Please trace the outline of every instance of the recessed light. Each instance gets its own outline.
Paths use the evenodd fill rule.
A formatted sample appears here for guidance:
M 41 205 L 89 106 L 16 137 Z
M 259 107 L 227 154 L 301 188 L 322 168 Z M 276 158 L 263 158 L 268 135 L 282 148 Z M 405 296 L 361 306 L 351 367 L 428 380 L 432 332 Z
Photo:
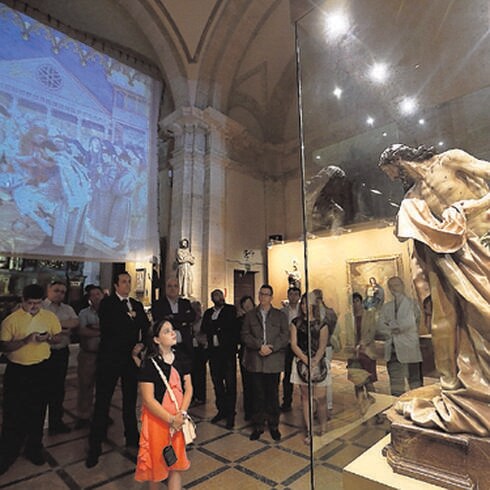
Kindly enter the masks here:
M 341 12 L 336 12 L 326 16 L 325 22 L 326 24 L 326 31 L 329 37 L 335 38 L 340 36 L 348 32 L 349 28 L 349 21 L 347 16 Z
M 385 81 L 387 79 L 388 75 L 388 66 L 384 63 L 375 63 L 371 68 L 369 72 L 370 79 L 376 82 L 381 83 Z
M 340 87 L 335 87 L 335 89 L 333 91 L 334 96 L 338 98 L 339 100 L 341 97 L 342 93 L 342 89 L 338 88 Z
M 416 100 L 412 97 L 405 97 L 400 104 L 400 111 L 405 115 L 413 114 L 416 110 L 417 106 L 417 104 Z
M 375 122 L 374 118 L 373 118 L 370 116 L 368 116 L 366 120 L 366 123 L 371 126 L 373 126 L 374 122 Z
M 419 125 L 425 125 L 425 119 L 422 118 L 418 120 Z

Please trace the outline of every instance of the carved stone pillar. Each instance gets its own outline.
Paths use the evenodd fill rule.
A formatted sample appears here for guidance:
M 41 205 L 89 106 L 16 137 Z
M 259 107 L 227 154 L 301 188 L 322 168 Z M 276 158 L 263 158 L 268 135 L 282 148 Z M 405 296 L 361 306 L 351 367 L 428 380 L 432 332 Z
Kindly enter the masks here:
M 168 226 L 168 244 L 166 269 L 167 276 L 176 275 L 176 252 L 179 246 L 179 241 L 186 237 L 189 241 L 191 252 L 195 259 L 195 263 L 192 267 L 193 277 L 193 297 L 201 300 L 202 288 L 203 223 L 204 181 L 204 158 L 206 150 L 206 143 L 207 127 L 199 115 L 199 111 L 192 109 L 181 109 L 164 119 L 160 124 L 162 130 L 174 138 L 174 146 L 170 163 L 170 167 L 172 174 L 172 184 L 170 206 L 170 216 Z

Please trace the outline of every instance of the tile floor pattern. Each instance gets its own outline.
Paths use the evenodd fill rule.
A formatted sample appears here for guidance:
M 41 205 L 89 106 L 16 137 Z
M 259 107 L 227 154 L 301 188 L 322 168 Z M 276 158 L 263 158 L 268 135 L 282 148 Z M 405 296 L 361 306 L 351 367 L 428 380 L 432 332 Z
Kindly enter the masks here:
M 251 431 L 249 424 L 245 422 L 239 409 L 234 430 L 225 430 L 224 424 L 214 425 L 209 422 L 216 412 L 211 383 L 208 381 L 208 403 L 190 411 L 198 424 L 198 440 L 189 452 L 192 467 L 182 475 L 185 489 L 227 489 L 239 486 L 241 490 L 255 490 L 272 488 L 297 490 L 310 488 L 310 471 L 309 448 L 303 444 L 304 434 L 299 399 L 299 394 L 296 389 L 292 412 L 281 415 L 280 429 L 282 436 L 280 443 L 275 443 L 266 431 L 259 441 L 250 441 L 248 437 Z M 121 416 L 121 394 L 117 388 L 110 413 L 116 422 L 111 427 L 98 465 L 92 469 L 86 469 L 84 463 L 86 452 L 88 430 L 77 430 L 65 435 L 49 436 L 46 431 L 44 441 L 47 463 L 40 467 L 33 465 L 21 456 L 5 475 L 0 476 L 0 489 L 18 490 L 27 488 L 39 490 L 78 489 L 142 489 L 147 487 L 133 480 L 137 450 L 125 449 Z M 389 432 L 389 424 L 385 419 L 362 417 L 354 396 L 352 384 L 346 378 L 345 362 L 333 361 L 334 415 L 330 425 L 333 430 L 341 428 L 345 424 L 356 422 L 355 428 L 343 434 L 320 448 L 315 440 L 315 488 L 336 490 L 342 488 L 342 469 L 354 459 Z M 73 427 L 76 420 L 76 407 L 77 385 L 76 368 L 70 367 L 68 375 L 65 403 L 65 422 Z M 385 394 L 389 391 L 385 366 L 378 366 L 379 380 L 376 384 L 377 391 Z M 237 407 L 241 407 L 241 394 L 239 394 Z

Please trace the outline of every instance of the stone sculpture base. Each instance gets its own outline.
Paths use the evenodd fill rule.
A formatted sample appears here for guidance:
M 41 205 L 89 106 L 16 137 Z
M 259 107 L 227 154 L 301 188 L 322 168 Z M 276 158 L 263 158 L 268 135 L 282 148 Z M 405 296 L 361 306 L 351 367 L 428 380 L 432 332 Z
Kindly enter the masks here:
M 386 446 L 383 453 L 386 457 L 389 464 L 395 472 L 449 489 L 454 490 L 481 489 L 490 488 L 490 438 L 482 438 L 466 434 L 450 434 L 417 426 L 399 414 L 392 408 L 386 412 L 391 424 L 391 443 Z

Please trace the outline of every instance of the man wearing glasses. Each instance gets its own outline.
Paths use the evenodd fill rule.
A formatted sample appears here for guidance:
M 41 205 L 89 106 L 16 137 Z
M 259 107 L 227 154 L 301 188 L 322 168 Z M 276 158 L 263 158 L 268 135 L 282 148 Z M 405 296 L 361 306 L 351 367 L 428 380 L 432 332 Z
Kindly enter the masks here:
M 245 349 L 243 362 L 247 370 L 251 375 L 253 398 L 253 417 L 254 428 L 249 440 L 257 440 L 264 431 L 265 422 L 267 421 L 271 436 L 276 442 L 282 438 L 278 429 L 279 417 L 279 401 L 278 392 L 280 376 L 285 364 L 285 353 L 289 338 L 289 330 L 287 317 L 278 309 L 272 307 L 273 290 L 270 285 L 264 284 L 259 291 L 259 306 L 248 312 L 245 316 L 241 336 Z

